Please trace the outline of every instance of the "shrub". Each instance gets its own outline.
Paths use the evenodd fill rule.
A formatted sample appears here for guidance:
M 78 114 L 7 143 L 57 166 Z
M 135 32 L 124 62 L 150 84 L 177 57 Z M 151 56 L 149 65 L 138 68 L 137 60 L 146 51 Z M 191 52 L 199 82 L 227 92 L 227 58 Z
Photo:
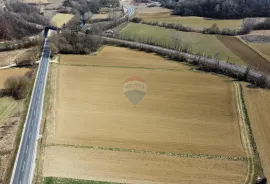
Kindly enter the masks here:
M 135 17 L 130 20 L 130 21 L 135 23 L 139 23 L 142 22 L 142 18 L 138 17 Z
M 21 76 L 17 77 L 13 76 L 14 77 L 9 77 L 5 82 L 4 84 L 6 92 L 6 93 L 10 95 L 16 99 L 22 99 L 26 97 L 29 91 L 30 85 L 30 80 L 29 78 L 25 76 Z

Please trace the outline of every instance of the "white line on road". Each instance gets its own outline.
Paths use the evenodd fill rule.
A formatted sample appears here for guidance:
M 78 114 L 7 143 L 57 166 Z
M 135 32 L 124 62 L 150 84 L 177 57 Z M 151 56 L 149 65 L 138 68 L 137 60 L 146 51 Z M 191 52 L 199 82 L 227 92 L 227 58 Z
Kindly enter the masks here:
M 28 144 L 26 148 L 26 153 L 28 153 Z
M 25 167 L 25 162 L 24 160 L 23 165 L 22 171 L 24 171 Z

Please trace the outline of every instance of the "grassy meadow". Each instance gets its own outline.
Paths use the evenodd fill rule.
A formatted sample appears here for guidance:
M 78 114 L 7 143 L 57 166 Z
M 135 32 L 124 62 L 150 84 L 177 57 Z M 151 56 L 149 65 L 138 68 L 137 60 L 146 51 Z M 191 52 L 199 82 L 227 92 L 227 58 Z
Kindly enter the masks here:
M 183 42 L 191 47 L 192 53 L 199 53 L 215 57 L 218 52 L 218 59 L 226 62 L 229 56 L 229 62 L 231 62 L 240 65 L 245 65 L 245 63 L 237 56 L 233 53 L 221 42 L 217 39 L 215 35 L 208 35 L 199 33 L 189 32 L 182 32 L 164 28 L 141 24 L 130 23 L 127 27 L 122 30 L 121 35 L 123 36 L 128 35 L 132 35 L 136 38 L 137 37 L 147 38 L 151 37 L 153 39 L 158 43 L 168 43 L 172 41 L 174 35 L 179 35 Z
M 213 24 L 217 24 L 219 28 L 223 29 L 226 28 L 234 29 L 238 29 L 240 28 L 242 23 L 242 19 L 232 19 L 228 20 L 218 19 L 214 19 L 201 17 L 191 16 L 185 16 L 187 17 L 171 15 L 171 13 L 169 12 L 162 12 L 158 13 L 141 13 L 137 15 L 142 18 L 144 21 L 153 22 L 163 22 L 170 23 L 181 24 L 185 26 L 196 28 L 208 28 L 212 26 Z
M 58 27 L 62 27 L 63 25 L 63 24 L 67 23 L 72 19 L 74 15 L 70 14 L 66 14 L 58 13 L 52 18 L 51 22 L 57 26 Z

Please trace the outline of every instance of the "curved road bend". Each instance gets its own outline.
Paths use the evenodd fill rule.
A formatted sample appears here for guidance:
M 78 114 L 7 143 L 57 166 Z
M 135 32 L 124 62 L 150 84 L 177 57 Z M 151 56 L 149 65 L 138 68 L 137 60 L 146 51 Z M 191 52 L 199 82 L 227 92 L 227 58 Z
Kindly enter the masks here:
M 38 70 L 33 89 L 31 99 L 28 110 L 19 147 L 14 166 L 11 179 L 10 184 L 30 184 L 32 181 L 36 154 L 37 142 L 40 124 L 41 119 L 42 115 L 42 111 L 46 82 L 49 63 L 50 52 L 49 43 L 47 38 L 45 38 L 43 50 Z

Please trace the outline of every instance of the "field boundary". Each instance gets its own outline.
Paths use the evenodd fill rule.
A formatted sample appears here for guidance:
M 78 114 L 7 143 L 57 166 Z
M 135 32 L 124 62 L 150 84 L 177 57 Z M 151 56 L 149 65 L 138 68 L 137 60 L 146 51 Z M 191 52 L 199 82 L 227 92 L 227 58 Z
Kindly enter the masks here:
M 109 68 L 117 68 L 132 69 L 141 69 L 150 70 L 169 71 L 191 71 L 189 70 L 182 69 L 178 69 L 162 68 L 158 68 L 142 67 L 137 67 L 121 66 L 105 65 L 99 65 L 83 64 L 66 64 L 60 63 L 60 65 L 68 66 L 72 66 L 87 67 L 94 67 Z
M 241 98 L 241 94 L 239 84 L 235 82 L 232 83 L 234 83 L 236 98 L 236 105 L 238 113 L 237 113 L 238 115 L 240 131 L 240 135 L 243 147 L 244 148 L 247 155 L 247 159 L 248 167 L 247 175 L 245 180 L 245 184 L 253 183 L 252 182 L 252 181 L 254 177 L 254 163 L 253 159 L 254 155 L 251 144 L 248 131 L 248 126 L 247 128 L 246 121 L 247 123 L 246 117 L 244 113 L 243 106 L 243 102 Z
M 71 178 L 54 177 L 45 177 L 44 180 L 44 184 L 56 184 L 54 183 L 63 184 L 122 184 L 124 183 L 108 182 L 104 181 L 90 180 L 77 179 Z
M 248 173 L 246 178 L 245 183 L 246 184 L 254 183 L 256 181 L 256 177 L 254 176 L 260 176 L 262 173 L 262 169 L 256 145 L 255 139 L 254 139 L 252 131 L 250 122 L 247 111 L 243 92 L 242 85 L 239 83 L 234 82 L 234 87 L 235 85 L 237 104 L 236 102 L 239 118 L 240 134 L 244 149 L 246 150 L 248 167 Z
M 229 156 L 216 155 L 204 154 L 185 153 L 161 152 L 157 151 L 136 150 L 136 149 L 117 148 L 106 147 L 94 146 L 89 146 L 75 145 L 65 144 L 61 144 L 49 143 L 51 144 L 47 144 L 46 147 L 69 147 L 76 148 L 89 149 L 100 150 L 115 151 L 124 152 L 141 153 L 148 154 L 163 155 L 180 157 L 195 158 L 209 159 L 224 160 L 238 161 L 242 161 L 246 162 L 247 161 L 247 157 Z
M 249 82 L 258 86 L 266 88 L 270 88 L 270 76 L 261 70 L 255 70 L 248 67 L 244 67 L 223 61 L 218 60 L 214 58 L 212 59 L 207 57 L 189 53 L 178 50 L 171 49 L 156 45 L 152 45 L 150 44 L 126 40 L 107 37 L 102 37 L 105 43 L 109 45 L 116 45 L 120 47 L 126 47 L 147 52 L 153 52 L 159 54 L 157 55 L 166 56 L 176 61 L 186 62 L 200 67 L 198 68 L 204 71 L 217 73 L 225 75 L 240 80 Z

